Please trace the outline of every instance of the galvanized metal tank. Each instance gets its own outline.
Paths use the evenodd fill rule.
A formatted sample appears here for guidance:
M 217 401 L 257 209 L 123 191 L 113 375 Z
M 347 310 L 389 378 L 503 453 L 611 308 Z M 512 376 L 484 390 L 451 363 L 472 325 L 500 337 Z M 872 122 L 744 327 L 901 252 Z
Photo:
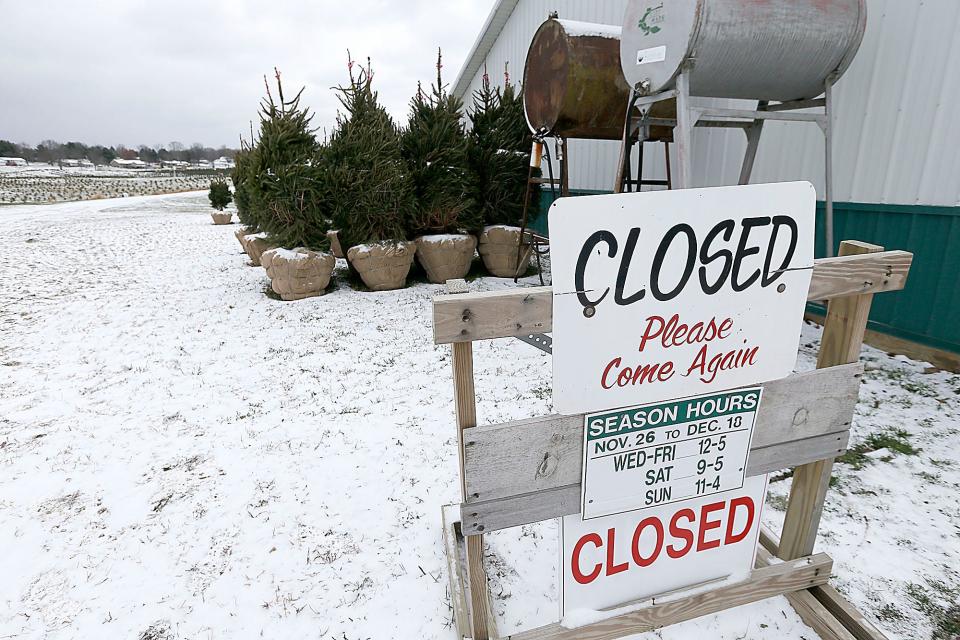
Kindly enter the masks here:
M 866 0 L 629 0 L 625 15 L 621 47 L 622 68 L 629 85 L 648 87 L 651 93 L 671 89 L 683 62 L 691 60 L 690 84 L 692 96 L 788 101 L 816 97 L 823 93 L 826 80 L 832 74 L 842 75 L 857 54 L 866 26 Z
M 620 26 L 555 19 L 549 19 L 542 24 L 534 36 L 526 60 L 524 76 L 524 98 L 527 121 L 532 131 L 569 138 L 621 140 L 630 90 L 623 76 L 620 64 Z M 675 105 L 658 105 L 659 117 L 675 117 Z M 651 133 L 656 140 L 672 137 L 671 129 L 660 127 Z

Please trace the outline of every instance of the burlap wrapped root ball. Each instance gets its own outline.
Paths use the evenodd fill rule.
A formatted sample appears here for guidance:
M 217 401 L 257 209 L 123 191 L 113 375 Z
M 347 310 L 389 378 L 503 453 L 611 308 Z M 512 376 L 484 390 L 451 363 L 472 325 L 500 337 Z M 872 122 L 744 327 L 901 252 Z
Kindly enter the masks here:
M 365 285 L 373 291 L 386 291 L 404 288 L 416 251 L 416 243 L 407 241 L 388 241 L 379 243 L 354 246 L 347 251 L 347 259 L 359 274 Z
M 232 223 L 232 213 L 228 212 L 216 212 L 211 214 L 212 216 L 214 225 L 228 225 Z
M 517 251 L 522 237 L 521 229 L 517 227 L 498 225 L 486 227 L 480 235 L 478 249 L 480 255 L 488 272 L 496 277 L 507 278 L 513 278 L 518 275 L 523 276 L 529 268 L 532 252 L 532 246 L 528 244 L 524 246 L 522 251 Z
M 473 235 L 434 235 L 424 236 L 416 239 L 416 257 L 426 272 L 430 283 L 442 284 L 452 279 L 463 279 L 468 273 L 472 263 L 477 245 L 477 240 Z
M 254 266 L 261 266 L 261 257 L 264 252 L 275 247 L 267 239 L 266 234 L 262 233 L 261 234 L 247 235 L 244 239 L 244 248 L 251 261 Z
M 273 291 L 285 301 L 294 301 L 323 295 L 329 284 L 337 260 L 332 255 L 301 248 L 290 250 L 277 248 L 264 251 L 260 259 L 270 279 Z
M 332 230 L 327 232 L 327 237 L 330 243 L 331 252 L 336 258 L 345 259 L 346 257 L 339 239 L 339 230 Z
M 246 241 L 245 239 L 247 235 L 251 235 L 250 231 L 242 227 L 235 231 L 235 236 L 243 249 L 244 252 L 246 252 Z

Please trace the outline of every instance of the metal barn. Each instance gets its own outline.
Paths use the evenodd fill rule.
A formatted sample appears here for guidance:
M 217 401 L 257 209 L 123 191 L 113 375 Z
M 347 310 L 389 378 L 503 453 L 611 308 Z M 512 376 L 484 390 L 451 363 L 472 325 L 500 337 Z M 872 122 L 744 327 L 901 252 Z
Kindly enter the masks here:
M 953 0 L 868 0 L 867 30 L 859 54 L 835 88 L 834 183 L 836 241 L 854 237 L 895 249 L 914 251 L 916 259 L 907 290 L 875 302 L 871 325 L 873 343 L 886 349 L 905 352 L 947 368 L 960 369 L 960 253 L 953 250 L 960 246 L 960 128 L 949 120 L 960 100 L 960 3 Z M 522 79 L 527 50 L 538 27 L 554 11 L 563 19 L 621 25 L 627 0 L 497 0 L 453 88 L 468 105 L 486 70 L 495 85 L 503 83 L 505 67 L 514 83 Z M 752 183 L 805 179 L 816 185 L 822 200 L 824 185 L 824 139 L 816 124 L 770 123 L 763 133 Z M 737 184 L 746 141 L 740 131 L 699 128 L 693 135 L 693 184 L 698 187 Z M 570 188 L 579 194 L 612 191 L 620 148 L 618 142 L 569 140 Z M 643 173 L 650 178 L 665 178 L 665 161 L 660 153 L 647 153 Z M 754 109 L 756 103 L 721 101 L 725 105 Z M 822 231 L 818 239 L 820 255 L 825 253 Z

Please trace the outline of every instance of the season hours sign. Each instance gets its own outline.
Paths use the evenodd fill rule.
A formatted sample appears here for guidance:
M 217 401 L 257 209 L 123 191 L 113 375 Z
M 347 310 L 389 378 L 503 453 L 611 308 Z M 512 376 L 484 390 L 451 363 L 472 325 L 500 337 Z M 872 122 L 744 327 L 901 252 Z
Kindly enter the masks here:
M 742 488 L 755 420 L 762 394 L 762 387 L 737 391 L 586 416 L 582 489 L 582 518 L 586 520 L 708 496 Z
M 554 407 L 560 414 L 572 415 L 704 394 L 782 378 L 792 373 L 813 266 L 815 191 L 810 183 L 798 182 L 559 199 L 551 208 L 549 216 L 553 272 L 554 308 L 553 323 Z

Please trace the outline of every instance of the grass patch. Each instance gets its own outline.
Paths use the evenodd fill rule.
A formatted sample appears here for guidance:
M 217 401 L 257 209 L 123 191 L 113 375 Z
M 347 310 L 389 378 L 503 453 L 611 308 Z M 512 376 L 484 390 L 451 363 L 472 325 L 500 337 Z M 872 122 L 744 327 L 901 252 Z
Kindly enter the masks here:
M 786 496 L 776 495 L 772 495 L 768 494 L 766 502 L 770 507 L 778 511 L 786 511 L 788 503 L 788 500 Z
M 916 455 L 921 451 L 909 442 L 910 433 L 902 429 L 886 431 L 868 436 L 864 442 L 851 448 L 842 456 L 838 457 L 838 462 L 849 465 L 855 470 L 860 470 L 872 461 L 868 454 L 885 449 L 892 452 L 905 455 Z M 884 457 L 883 461 L 890 461 L 893 457 Z
M 875 611 L 875 614 L 878 619 L 882 621 L 893 622 L 903 621 L 906 617 L 905 614 L 898 609 L 894 604 L 886 604 Z
M 923 397 L 934 398 L 938 397 L 938 393 L 931 385 L 914 380 L 900 381 L 900 386 L 905 390 L 909 392 Z
M 956 640 L 960 635 L 960 604 L 956 604 L 960 596 L 960 589 L 954 588 L 938 580 L 927 579 L 927 586 L 911 583 L 907 585 L 906 590 L 908 596 L 916 606 L 930 621 L 934 627 L 933 640 Z
M 552 397 L 552 387 L 546 386 L 542 386 L 536 388 L 532 390 L 533 395 L 541 401 L 548 400 Z

